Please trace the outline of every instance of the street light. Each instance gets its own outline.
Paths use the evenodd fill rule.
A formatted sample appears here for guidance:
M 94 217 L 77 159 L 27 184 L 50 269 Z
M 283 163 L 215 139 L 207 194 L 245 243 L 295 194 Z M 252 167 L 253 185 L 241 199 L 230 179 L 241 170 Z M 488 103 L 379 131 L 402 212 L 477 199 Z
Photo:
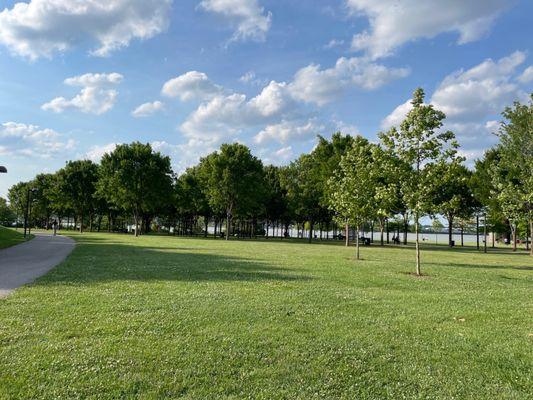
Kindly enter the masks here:
M 31 233 L 31 227 L 29 227 L 29 220 L 31 217 L 31 194 L 37 192 L 37 188 L 28 188 L 27 193 L 27 197 L 25 214 L 24 225 L 24 237 L 25 237 Z

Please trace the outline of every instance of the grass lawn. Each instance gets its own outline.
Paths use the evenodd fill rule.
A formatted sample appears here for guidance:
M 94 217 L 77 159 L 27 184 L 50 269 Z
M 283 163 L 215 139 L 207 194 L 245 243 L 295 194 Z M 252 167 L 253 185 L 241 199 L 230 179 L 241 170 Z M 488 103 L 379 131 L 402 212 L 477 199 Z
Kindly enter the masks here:
M 9 247 L 26 241 L 23 234 L 13 229 L 8 228 L 0 226 L 0 249 Z M 34 236 L 31 234 L 30 238 Z
M 76 398 L 91 399 L 141 398 L 323 399 L 533 399 L 533 261 L 526 253 L 514 254 L 500 250 L 486 255 L 470 249 L 429 248 L 422 253 L 424 278 L 414 277 L 413 249 L 375 246 L 361 249 L 364 260 L 357 262 L 353 257 L 354 249 L 341 246 L 267 241 L 249 242 L 177 238 L 160 236 L 140 237 L 88 233 L 74 236 L 79 245 L 65 262 L 37 282 L 0 301 L 0 399 Z

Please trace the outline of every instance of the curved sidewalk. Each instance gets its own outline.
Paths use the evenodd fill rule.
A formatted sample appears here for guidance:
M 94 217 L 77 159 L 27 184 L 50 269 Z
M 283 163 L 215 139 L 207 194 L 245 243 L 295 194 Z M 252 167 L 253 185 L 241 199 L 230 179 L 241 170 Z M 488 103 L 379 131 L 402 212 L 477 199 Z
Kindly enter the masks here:
M 41 276 L 60 263 L 71 253 L 75 246 L 75 242 L 71 238 L 37 233 L 35 238 L 29 241 L 15 246 L 0 250 L 0 298 L 7 296 L 17 288 L 32 281 Z

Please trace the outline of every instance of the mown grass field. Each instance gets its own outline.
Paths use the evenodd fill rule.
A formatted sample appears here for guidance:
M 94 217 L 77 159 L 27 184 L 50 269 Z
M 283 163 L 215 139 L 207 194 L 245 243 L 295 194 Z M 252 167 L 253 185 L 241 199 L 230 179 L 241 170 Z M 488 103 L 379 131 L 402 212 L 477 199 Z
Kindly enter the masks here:
M 0 301 L 0 399 L 81 398 L 86 399 L 175 398 L 198 399 L 389 399 L 533 399 L 533 260 L 524 253 L 516 254 L 500 251 L 486 255 L 471 249 L 428 248 L 422 254 L 424 278 L 412 277 L 414 255 L 412 249 L 374 246 L 362 249 L 363 261 L 354 260 L 354 249 L 341 246 L 267 241 L 229 241 L 150 236 L 137 239 L 126 235 L 88 234 L 74 236 L 79 245 L 65 262 L 37 282 Z
M 22 233 L 13 229 L 7 228 L 0 226 L 0 249 L 9 247 L 26 241 Z M 33 237 L 32 234 L 29 238 Z

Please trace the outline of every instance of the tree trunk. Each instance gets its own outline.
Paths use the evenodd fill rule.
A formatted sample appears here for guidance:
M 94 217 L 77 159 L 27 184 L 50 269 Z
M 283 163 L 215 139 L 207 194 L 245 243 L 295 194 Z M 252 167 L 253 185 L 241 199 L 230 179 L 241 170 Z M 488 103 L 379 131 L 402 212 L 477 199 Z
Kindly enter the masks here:
M 516 234 L 517 232 L 517 228 L 515 224 L 511 224 L 512 235 L 513 247 L 513 251 L 516 251 L 517 249 L 517 239 Z
M 461 226 L 461 246 L 464 247 L 464 226 Z
M 380 219 L 380 245 L 383 246 L 384 246 L 384 231 L 385 223 L 384 219 Z
M 226 217 L 226 229 L 225 240 L 229 240 L 230 222 L 230 213 L 228 210 Z
M 83 233 L 83 223 L 84 215 L 83 208 L 81 209 L 80 218 L 80 227 L 79 232 L 82 233 Z
M 532 240 L 533 238 L 533 219 L 530 219 L 529 224 L 529 235 Z M 530 246 L 530 256 L 532 256 L 533 258 L 533 243 L 531 243 Z
M 479 231 L 479 215 L 476 215 L 476 238 L 477 250 L 480 250 Z
M 386 218 L 386 243 L 389 244 L 390 242 L 389 224 L 388 218 Z
M 485 213 L 484 220 L 484 253 L 487 253 L 487 217 Z
M 349 245 L 349 225 L 347 222 L 345 225 L 345 246 L 348 247 Z
M 405 215 L 404 218 L 404 237 L 403 244 L 406 245 L 407 245 L 407 240 L 408 226 L 408 222 L 407 215 Z
M 454 219 L 452 215 L 448 215 L 448 231 L 449 247 L 452 247 L 453 235 L 453 219 Z
M 356 230 L 356 257 L 358 261 L 360 258 L 359 238 L 359 232 L 360 228 L 359 225 L 357 225 Z
M 209 221 L 206 215 L 204 218 L 205 229 L 204 236 L 206 239 L 208 235 L 208 225 Z
M 312 220 L 310 220 L 309 223 L 309 228 L 310 226 L 309 232 L 308 243 L 312 243 L 313 233 L 314 224 Z
M 416 275 L 420 276 L 421 275 L 420 256 L 419 235 L 419 229 L 418 225 L 419 219 L 418 213 L 416 213 L 415 216 L 415 233 L 416 237 L 415 239 L 416 259 Z
M 372 221 L 370 226 L 371 232 L 370 237 L 372 245 L 374 242 L 374 221 Z

